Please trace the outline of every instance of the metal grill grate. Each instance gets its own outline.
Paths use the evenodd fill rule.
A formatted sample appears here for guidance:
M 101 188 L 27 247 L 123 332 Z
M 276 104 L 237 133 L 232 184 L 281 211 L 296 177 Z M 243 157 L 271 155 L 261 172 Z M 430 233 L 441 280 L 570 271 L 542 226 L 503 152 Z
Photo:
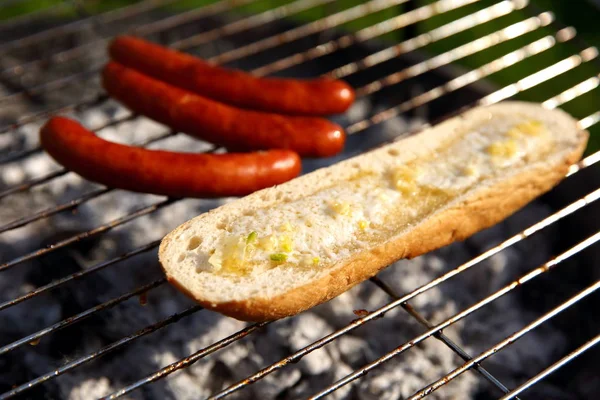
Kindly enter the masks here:
M 524 1 L 443 0 L 417 5 L 408 0 L 371 0 L 347 8 L 333 0 L 294 0 L 270 9 L 237 14 L 238 8 L 261 2 L 249 0 L 205 2 L 205 6 L 174 14 L 152 13 L 176 1 L 142 0 L 132 5 L 88 16 L 84 2 L 75 7 L 67 2 L 7 21 L 0 21 L 0 32 L 17 32 L 59 10 L 70 9 L 81 19 L 0 43 L 0 56 L 30 49 L 35 56 L 1 68 L 0 81 L 11 90 L 0 99 L 0 108 L 20 102 L 28 104 L 27 112 L 0 128 L 1 135 L 12 135 L 18 130 L 44 120 L 48 115 L 94 109 L 108 100 L 101 91 L 57 107 L 54 102 L 42 101 L 49 93 L 62 93 L 94 76 L 106 59 L 94 57 L 88 61 L 93 48 L 102 48 L 117 30 L 157 38 L 175 48 L 194 51 L 215 41 L 241 34 L 244 38 L 231 39 L 232 48 L 215 49 L 209 60 L 215 63 L 232 65 L 241 60 L 257 60 L 252 72 L 260 76 L 284 73 L 305 63 L 317 62 L 357 45 L 365 45 L 369 53 L 346 61 L 347 53 L 339 57 L 343 62 L 325 73 L 339 78 L 378 77 L 355 85 L 359 99 L 382 95 L 393 97 L 388 89 L 441 69 L 454 67 L 455 63 L 486 52 L 492 55 L 485 63 L 465 70 L 454 71 L 442 82 L 400 102 L 372 112 L 364 118 L 348 119 L 346 131 L 361 140 L 372 127 L 448 98 L 453 106 L 436 117 L 446 116 L 479 104 L 492 104 L 519 95 L 541 101 L 548 109 L 565 106 L 597 91 L 600 81 L 597 65 L 586 69 L 581 68 L 598 60 L 598 50 L 578 43 L 574 28 L 560 26 L 552 13 L 534 10 Z M 419 295 L 482 263 L 489 258 L 585 208 L 600 197 L 600 189 L 596 189 L 469 261 L 408 293 L 398 294 L 378 277 L 371 281 L 389 295 L 392 301 L 240 381 L 213 394 L 211 398 L 223 398 L 257 381 L 400 306 L 427 329 L 423 333 L 326 387 L 311 398 L 321 398 L 366 375 L 371 370 L 433 337 L 441 341 L 464 361 L 463 365 L 415 393 L 410 399 L 423 398 L 471 368 L 497 388 L 503 399 L 514 398 L 591 348 L 600 341 L 599 335 L 514 389 L 508 388 L 482 366 L 482 362 L 558 314 L 568 309 L 600 288 L 600 282 L 596 282 L 545 313 L 504 340 L 477 355 L 471 355 L 445 335 L 442 331 L 524 284 L 543 275 L 600 240 L 600 231 L 585 238 L 540 266 L 446 320 L 436 323 L 429 321 L 408 303 Z M 71 359 L 59 368 L 26 382 L 16 382 L 13 388 L 0 396 L 3 400 L 19 395 L 148 335 L 202 310 L 200 306 L 192 306 L 88 354 Z M 9 274 L 23 264 L 111 230 L 143 216 L 152 215 L 181 201 L 177 199 L 160 199 L 155 202 L 88 230 L 84 230 L 40 248 L 2 261 L 0 273 Z M 158 279 L 0 347 L 0 357 L 68 327 L 164 284 L 166 279 Z M 251 325 L 124 387 L 106 398 L 117 398 L 165 377 L 275 322 Z M 69 274 L 14 298 L 1 300 L 0 311 L 4 310 L 139 255 L 156 249 L 160 241 L 154 240 L 117 257 L 102 261 L 82 271 Z M 96 188 L 74 199 L 0 224 L 2 234 L 77 208 L 114 190 L 110 188 Z M 399 57 L 413 57 L 414 52 L 427 49 L 457 35 L 483 28 L 491 21 L 505 21 L 502 28 L 391 71 L 384 67 Z M 522 77 L 487 91 L 477 99 L 462 95 L 461 89 L 484 83 L 491 75 L 510 71 L 531 59 L 546 55 L 547 64 L 534 71 L 523 69 Z M 66 169 L 57 169 L 0 190 L 0 200 L 4 201 L 31 191 L 68 173 Z M 290 22 L 285 30 L 263 37 L 253 31 L 265 32 L 264 25 L 286 21 L 305 11 L 323 6 L 327 13 L 319 19 L 304 23 Z M 381 40 L 374 49 L 368 43 L 383 36 L 440 17 L 448 20 L 422 32 L 392 43 Z M 40 71 L 52 64 L 68 65 L 83 62 L 85 68 L 57 76 L 43 74 L 30 85 L 26 78 L 29 71 Z M 172 30 L 212 17 L 223 17 L 215 27 L 172 40 Z M 41 153 L 40 147 L 30 147 L 0 154 L 0 165 L 25 162 Z M 348 32 L 346 24 L 405 5 L 404 12 Z M 54 41 L 81 34 L 89 28 L 97 33 L 92 39 L 85 38 L 67 48 L 53 48 Z M 569 177 L 597 163 L 600 152 L 595 152 L 570 168 Z M 97 127 L 96 131 L 138 119 L 136 115 L 120 115 Z M 579 115 L 581 128 L 593 128 L 600 119 L 598 111 L 588 115 Z M 311 37 L 310 45 L 290 54 L 280 52 L 282 47 Z M 137 144 L 146 147 L 178 134 L 168 131 Z M 561 82 L 552 88 L 553 97 L 543 98 L 534 89 L 552 82 Z M 401 138 L 429 124 L 420 123 L 408 132 L 395 132 Z M 261 56 L 273 51 L 277 58 L 263 63 Z M 53 50 L 38 57 L 35 50 L 45 46 Z M 568 73 L 571 80 L 554 80 Z M 349 151 L 344 157 L 354 155 L 358 151 Z M 359 151 L 365 151 L 368 146 L 362 144 Z M 11 1 L 9 5 L 27 1 Z

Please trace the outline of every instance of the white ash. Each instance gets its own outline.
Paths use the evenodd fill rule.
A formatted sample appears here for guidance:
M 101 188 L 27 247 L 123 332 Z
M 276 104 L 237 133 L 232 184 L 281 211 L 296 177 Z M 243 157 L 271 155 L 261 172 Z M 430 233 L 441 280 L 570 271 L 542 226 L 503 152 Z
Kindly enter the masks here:
M 219 391 L 348 324 L 363 310 L 372 311 L 390 302 L 388 295 L 367 281 L 331 301 L 295 317 L 276 322 L 170 376 L 125 396 L 132 399 L 151 398 L 195 399 Z M 208 346 L 248 326 L 244 323 L 202 310 L 42 386 L 57 398 L 80 399 L 105 395 Z M 427 330 L 400 308 L 395 308 L 382 317 L 362 326 L 232 396 L 236 398 L 296 398 L 311 395 Z M 44 337 L 38 345 L 14 349 L 10 373 L 0 380 L 3 390 L 49 371 L 71 360 L 86 355 L 191 305 L 189 299 L 165 285 L 149 292 L 145 307 L 135 298 L 100 313 L 65 330 Z M 161 237 L 182 222 L 228 200 L 189 200 L 178 202 L 86 241 L 54 252 L 47 257 L 22 264 L 0 274 L 1 301 L 12 299 L 52 280 L 92 266 Z M 155 250 L 98 271 L 90 276 L 0 312 L 2 345 L 161 277 Z M 545 231 L 515 248 L 508 249 L 453 279 L 416 297 L 410 304 L 436 324 L 485 297 L 549 257 L 546 237 L 552 231 Z M 435 338 L 430 338 L 370 372 L 367 376 L 335 392 L 333 399 L 392 399 L 407 396 L 462 364 L 462 360 Z M 80 205 L 76 213 L 66 212 L 0 235 L 0 253 L 2 262 L 110 221 L 164 198 L 118 190 Z M 535 202 L 513 218 L 462 243 L 458 243 L 425 256 L 396 263 L 379 276 L 399 294 L 405 294 L 457 266 L 549 213 L 545 207 Z M 444 331 L 451 339 L 474 355 L 484 350 L 534 319 L 515 296 L 506 296 Z M 494 357 L 485 365 L 506 384 L 513 387 L 523 374 L 531 376 L 550 364 L 563 345 L 562 334 L 545 325 Z M 0 200 L 0 224 L 76 198 L 98 186 L 71 173 L 33 190 Z M 60 167 L 42 153 L 0 169 L 0 183 L 7 188 Z M 165 128 L 144 118 L 102 130 L 100 136 L 122 143 L 134 143 L 165 132 Z M 481 378 L 470 371 L 428 398 L 437 399 L 472 399 L 481 391 L 494 393 Z M 99 111 L 78 113 L 76 117 L 88 127 L 103 125 L 112 117 L 128 115 L 125 110 L 110 101 Z M 178 151 L 204 151 L 211 146 L 180 134 L 150 146 Z M 13 143 L 3 142 L 4 148 L 28 147 L 36 145 L 38 125 L 21 128 Z M 375 137 L 382 141 L 391 131 L 385 129 Z M 406 122 L 393 122 L 401 128 L 406 128 Z

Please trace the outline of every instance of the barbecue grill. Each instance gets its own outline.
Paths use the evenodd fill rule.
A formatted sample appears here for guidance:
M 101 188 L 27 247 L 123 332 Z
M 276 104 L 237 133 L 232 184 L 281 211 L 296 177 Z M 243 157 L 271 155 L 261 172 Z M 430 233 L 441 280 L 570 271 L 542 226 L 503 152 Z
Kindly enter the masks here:
M 597 50 L 580 41 L 574 28 L 561 25 L 551 12 L 537 9 L 524 0 L 444 0 L 420 2 L 407 0 L 336 1 L 332 0 L 233 0 L 185 2 L 170 0 L 144 0 L 105 11 L 99 2 L 57 2 L 33 12 L 0 21 L 0 272 L 2 329 L 0 399 L 66 396 L 64 387 L 78 387 L 69 398 L 199 398 L 258 398 L 255 388 L 275 376 L 283 390 L 271 393 L 273 398 L 321 397 L 358 398 L 432 398 L 475 398 L 475 393 L 446 390 L 463 377 L 495 398 L 597 398 L 600 388 L 594 357 L 600 339 L 593 303 L 600 285 L 594 246 L 600 237 L 594 211 L 600 191 L 594 169 L 600 154 L 591 150 L 569 170 L 568 178 L 557 188 L 497 227 L 466 241 L 465 247 L 478 253 L 456 256 L 457 246 L 435 252 L 437 258 L 451 260 L 407 289 L 388 270 L 358 287 L 320 308 L 335 316 L 328 330 L 313 326 L 314 335 L 285 348 L 287 337 L 279 337 L 285 356 L 281 358 L 269 333 L 285 324 L 290 339 L 310 322 L 313 310 L 282 321 L 246 324 L 213 314 L 189 302 L 165 284 L 155 257 L 160 238 L 179 224 L 230 199 L 190 200 L 129 193 L 95 185 L 52 163 L 37 145 L 37 129 L 51 115 L 71 115 L 110 140 L 150 147 L 195 151 L 221 151 L 130 113 L 102 93 L 96 75 L 106 59 L 105 46 L 114 35 L 129 32 L 195 54 L 218 64 L 250 70 L 255 74 L 303 77 L 325 75 L 345 79 L 357 89 L 358 101 L 346 115 L 332 117 L 345 127 L 350 137 L 344 154 L 327 160 L 305 160 L 304 173 L 415 132 L 468 107 L 491 104 L 511 98 L 539 101 L 549 108 L 564 107 L 594 136 L 600 114 L 595 104 L 600 78 Z M 519 268 L 503 278 L 489 293 L 477 293 L 477 300 L 450 311 L 423 306 L 420 298 L 433 290 L 460 296 L 448 288 L 464 275 L 495 266 L 492 261 L 514 249 L 520 250 Z M 346 362 L 350 367 L 328 376 L 325 364 L 304 387 L 300 362 L 362 331 L 368 343 L 380 341 L 381 327 L 416 324 L 421 328 L 391 337 L 395 344 Z M 552 324 L 565 327 L 569 343 L 545 362 L 507 384 L 493 359 Z M 494 306 L 501 315 L 503 300 L 512 296 L 537 313 L 481 347 L 450 333 L 461 324 L 487 324 L 477 316 Z M 416 388 L 357 394 L 357 387 L 391 362 L 408 363 L 422 378 Z M 440 352 L 452 353 L 453 367 L 432 377 L 409 356 L 430 343 L 441 344 Z M 260 351 L 275 357 L 261 359 L 258 369 L 241 368 L 232 377 L 221 361 L 210 364 L 211 379 L 189 370 L 219 354 L 236 362 Z M 205 391 L 185 394 L 168 390 L 174 378 L 194 381 Z M 366 289 L 381 301 L 373 309 L 353 309 Z M 566 390 L 560 393 L 540 390 L 546 381 L 563 382 Z M 171 356 L 149 362 L 144 352 L 162 348 Z M 0 8 L 15 9 L 28 1 L 12 0 L 0 2 Z M 410 274 L 411 261 L 388 268 Z M 576 378 L 580 389 L 576 394 L 566 382 Z M 543 335 L 537 335 L 540 348 L 550 346 Z M 206 333 L 215 326 L 220 327 L 221 337 Z M 530 212 L 538 204 L 544 204 L 545 213 Z M 508 363 L 504 370 L 520 370 L 521 366 Z M 94 376 L 93 386 L 77 379 Z M 398 388 L 392 377 L 383 385 Z M 552 242 L 535 241 L 542 234 Z M 391 318 L 394 325 L 380 325 Z M 193 346 L 183 345 L 195 337 Z

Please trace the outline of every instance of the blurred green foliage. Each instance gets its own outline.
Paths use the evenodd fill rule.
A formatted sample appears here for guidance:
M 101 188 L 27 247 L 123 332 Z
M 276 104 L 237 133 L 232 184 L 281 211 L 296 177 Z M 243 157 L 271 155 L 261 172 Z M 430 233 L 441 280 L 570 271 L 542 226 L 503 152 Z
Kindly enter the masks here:
M 545 0 L 529 0 L 532 4 L 543 10 L 551 10 L 562 23 L 574 26 L 581 37 L 590 45 L 600 46 L 600 27 L 597 23 L 600 11 L 586 0 L 559 1 Z M 531 58 L 490 76 L 489 80 L 498 85 L 503 86 L 576 53 L 582 48 L 566 42 Z M 531 90 L 518 95 L 519 100 L 542 101 L 587 78 L 597 75 L 600 70 L 600 64 L 591 62 L 578 67 L 575 72 L 562 75 Z M 443 52 L 519 21 L 526 15 L 531 15 L 531 10 L 519 11 L 428 46 L 424 49 L 433 54 Z M 535 40 L 554 33 L 553 28 L 544 28 L 460 60 L 457 62 L 468 68 L 476 68 L 488 62 Z M 56 7 L 64 2 L 60 0 L 23 0 L 0 8 L 0 21 L 47 8 L 53 11 L 51 15 L 55 18 L 71 17 L 74 11 L 68 7 Z M 498 0 L 482 0 L 474 4 L 429 19 L 416 25 L 416 32 L 421 33 L 500 1 Z M 316 7 L 296 14 L 291 18 L 304 22 L 321 18 L 334 12 L 364 3 L 366 0 L 337 0 L 333 3 Z M 573 100 L 562 107 L 579 119 L 600 110 L 600 90 L 596 90 L 582 98 Z M 386 20 L 406 10 L 403 4 L 383 10 L 344 24 L 340 28 L 344 30 L 355 31 Z M 93 14 L 107 11 L 136 2 L 126 0 L 89 0 L 78 2 L 88 14 Z M 259 0 L 250 4 L 235 8 L 242 14 L 262 12 L 292 2 L 292 0 Z M 166 11 L 182 11 L 216 2 L 216 0 L 181 0 L 162 7 Z M 600 150 L 600 127 L 593 127 L 591 140 L 588 152 Z M 404 37 L 405 31 L 399 30 L 378 38 L 391 43 L 401 41 Z M 417 0 L 417 6 L 423 6 L 436 0 Z

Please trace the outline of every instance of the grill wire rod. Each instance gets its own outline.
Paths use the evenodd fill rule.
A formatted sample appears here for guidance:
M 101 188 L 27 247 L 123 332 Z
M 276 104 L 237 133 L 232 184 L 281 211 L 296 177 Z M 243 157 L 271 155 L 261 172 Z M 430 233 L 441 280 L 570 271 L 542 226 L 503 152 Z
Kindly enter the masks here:
M 410 348 L 465 317 L 525 283 L 549 271 L 565 260 L 599 241 L 600 237 L 600 231 L 594 235 L 515 281 L 470 307 L 430 329 L 424 333 L 416 337 L 382 357 L 347 376 L 322 391 L 311 397 L 311 399 L 319 399 L 360 377 L 394 357 L 401 354 Z M 421 398 L 447 383 L 452 379 L 496 352 L 536 327 L 595 291 L 600 287 L 600 281 L 598 282 L 529 325 L 518 333 L 511 336 L 482 354 L 472 359 L 467 363 L 407 400 L 414 400 Z
M 559 369 L 584 353 L 596 345 L 600 343 L 600 335 L 597 336 L 563 358 L 546 369 L 539 374 L 532 378 L 508 393 L 499 400 L 507 400 L 516 398 L 517 395 L 524 392 L 535 384 Z
M 418 400 L 438 389 L 470 368 L 477 363 L 484 361 L 487 358 L 511 344 L 527 333 L 534 329 L 596 291 L 600 288 L 600 280 L 591 286 L 536 320 L 479 355 L 462 366 L 456 369 L 444 377 L 425 388 L 406 400 Z M 600 232 L 580 244 L 582 249 L 600 240 Z M 561 261 L 557 260 L 554 265 Z M 569 256 L 565 254 L 565 258 Z

